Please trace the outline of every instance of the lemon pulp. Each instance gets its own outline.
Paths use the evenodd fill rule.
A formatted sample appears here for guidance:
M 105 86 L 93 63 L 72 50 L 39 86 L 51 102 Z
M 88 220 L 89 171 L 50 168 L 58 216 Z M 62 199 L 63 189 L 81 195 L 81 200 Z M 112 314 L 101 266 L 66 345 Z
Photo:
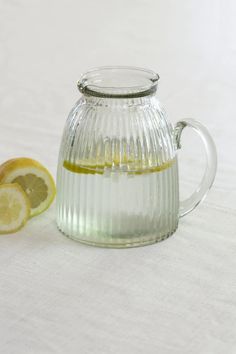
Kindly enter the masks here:
M 15 232 L 21 228 L 27 221 L 30 214 L 30 204 L 28 199 L 22 188 L 17 184 L 5 184 L 0 186 L 0 234 L 5 233 L 11 233 Z
M 26 193 L 30 201 L 31 207 L 33 208 L 37 208 L 48 196 L 48 188 L 46 184 L 42 178 L 38 177 L 34 174 L 30 173 L 23 176 L 19 176 L 14 179 L 12 183 L 18 183 L 23 189 Z

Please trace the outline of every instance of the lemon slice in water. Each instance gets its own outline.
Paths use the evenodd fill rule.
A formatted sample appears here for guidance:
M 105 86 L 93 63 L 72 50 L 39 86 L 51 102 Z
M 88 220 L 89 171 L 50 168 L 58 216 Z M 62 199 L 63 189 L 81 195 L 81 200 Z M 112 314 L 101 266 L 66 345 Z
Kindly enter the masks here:
M 28 219 L 30 215 L 30 204 L 28 199 L 25 193 L 21 187 L 17 184 L 5 184 L 0 186 L 0 234 L 11 233 L 15 232 L 24 226 Z
M 112 166 L 119 167 L 120 163 L 118 160 L 114 160 L 111 164 L 105 163 L 107 164 L 97 164 L 90 161 L 83 160 L 75 164 L 69 161 L 65 160 L 63 164 L 64 168 L 71 172 L 83 174 L 104 174 L 106 168 L 111 169 Z M 123 168 L 126 165 L 128 174 L 140 175 L 150 173 L 160 172 L 170 167 L 174 164 L 175 160 L 174 159 L 165 162 L 160 165 L 144 167 L 142 165 L 142 160 L 133 160 L 135 161 L 130 160 L 125 163 L 127 164 L 122 164 Z
M 17 158 L 15 159 L 9 160 L 0 166 L 0 183 L 16 183 L 20 185 L 26 194 L 29 200 L 31 208 L 30 215 L 32 217 L 41 213 L 48 208 L 51 204 L 54 198 L 56 193 L 56 189 L 54 181 L 51 175 L 47 169 L 38 162 L 32 159 L 28 158 Z

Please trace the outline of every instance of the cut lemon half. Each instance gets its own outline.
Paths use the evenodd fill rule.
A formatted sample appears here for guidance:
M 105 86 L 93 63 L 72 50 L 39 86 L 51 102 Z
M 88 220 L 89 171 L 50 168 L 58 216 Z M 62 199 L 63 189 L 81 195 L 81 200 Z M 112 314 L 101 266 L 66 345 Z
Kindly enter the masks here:
M 18 184 L 14 183 L 15 184 L 8 184 L 0 185 L 0 234 L 11 233 L 15 232 L 24 226 L 28 219 L 30 215 L 30 203 L 24 191 Z
M 53 201 L 56 193 L 56 189 L 55 184 L 53 178 L 47 169 L 42 165 L 38 162 L 32 159 L 28 158 L 14 158 L 16 159 L 9 160 L 0 166 L 0 184 L 7 183 L 16 183 L 20 185 L 26 194 L 29 200 L 31 208 L 30 212 L 30 216 L 32 217 L 41 213 L 49 207 Z

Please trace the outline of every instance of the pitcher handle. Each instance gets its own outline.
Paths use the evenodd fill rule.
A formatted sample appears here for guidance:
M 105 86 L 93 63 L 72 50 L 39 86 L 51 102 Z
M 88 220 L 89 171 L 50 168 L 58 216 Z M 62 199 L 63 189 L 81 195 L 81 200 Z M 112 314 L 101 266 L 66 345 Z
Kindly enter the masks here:
M 177 146 L 177 150 L 181 148 L 181 144 L 180 142 L 182 133 L 184 128 L 187 127 L 193 128 L 197 132 L 201 138 L 204 144 L 206 153 L 207 161 L 205 172 L 202 180 L 200 184 L 190 197 L 180 202 L 179 216 L 181 217 L 187 214 L 193 210 L 198 204 L 204 200 L 206 196 L 214 181 L 216 173 L 217 165 L 217 156 L 215 144 L 207 129 L 203 125 L 197 121 L 193 119 L 187 119 L 180 121 L 176 124 L 174 132 Z

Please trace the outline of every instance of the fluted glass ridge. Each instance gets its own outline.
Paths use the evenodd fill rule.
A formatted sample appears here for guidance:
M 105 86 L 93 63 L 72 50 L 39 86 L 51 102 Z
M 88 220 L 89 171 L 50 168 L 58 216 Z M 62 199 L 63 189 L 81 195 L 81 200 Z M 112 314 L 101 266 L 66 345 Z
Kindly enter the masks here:
M 178 169 L 173 136 L 173 128 L 168 122 L 164 112 L 154 94 L 143 97 L 127 98 L 112 98 L 88 96 L 82 96 L 70 113 L 65 126 L 59 155 L 57 185 L 58 192 L 57 201 L 57 219 L 58 227 L 68 236 L 79 241 L 91 244 L 110 247 L 126 247 L 152 243 L 166 238 L 176 230 L 178 222 L 179 196 L 178 187 Z

